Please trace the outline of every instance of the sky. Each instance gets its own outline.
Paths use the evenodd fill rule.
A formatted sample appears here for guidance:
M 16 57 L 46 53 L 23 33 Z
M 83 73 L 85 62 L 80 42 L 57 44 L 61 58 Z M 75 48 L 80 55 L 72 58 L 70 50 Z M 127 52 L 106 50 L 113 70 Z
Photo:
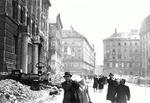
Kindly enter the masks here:
M 140 29 L 142 21 L 150 14 L 150 4 L 149 6 L 150 1 L 148 0 L 50 0 L 51 4 L 51 6 L 49 9 L 49 19 L 50 21 L 54 21 L 56 20 L 56 16 L 60 13 L 62 23 L 64 31 L 65 30 L 69 30 L 71 25 L 78 33 L 79 33 L 85 36 L 90 43 L 90 44 L 94 44 L 95 48 L 96 56 L 96 64 L 99 65 L 103 65 L 103 40 L 107 38 L 112 35 L 115 31 L 115 27 L 116 28 L 118 32 L 128 32 L 132 29 Z

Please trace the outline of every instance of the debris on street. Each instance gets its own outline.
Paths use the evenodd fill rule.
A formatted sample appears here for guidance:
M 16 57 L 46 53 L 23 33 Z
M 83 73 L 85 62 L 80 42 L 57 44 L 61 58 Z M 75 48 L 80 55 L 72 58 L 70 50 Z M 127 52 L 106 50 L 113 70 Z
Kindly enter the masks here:
M 47 96 L 51 95 L 56 94 L 58 93 L 59 95 L 59 90 L 55 87 L 53 87 L 49 89 L 42 90 L 36 91 L 31 90 L 29 86 L 21 84 L 21 83 L 11 79 L 4 79 L 6 80 L 1 80 L 0 83 L 0 103 L 33 103 L 32 101 L 36 100 L 37 99 L 44 97 L 42 96 Z M 52 96 L 50 97 L 56 97 L 54 96 L 56 95 Z M 47 94 L 49 95 L 44 95 Z

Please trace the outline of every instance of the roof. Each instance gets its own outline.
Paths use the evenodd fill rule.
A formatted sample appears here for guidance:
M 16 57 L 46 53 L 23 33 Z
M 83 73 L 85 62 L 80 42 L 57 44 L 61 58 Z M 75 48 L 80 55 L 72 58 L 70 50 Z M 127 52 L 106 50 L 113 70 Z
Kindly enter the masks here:
M 115 34 L 114 32 L 109 38 L 106 39 L 139 39 L 140 38 L 139 33 L 137 29 L 134 29 L 129 32 L 117 32 L 116 28 L 115 30 Z
M 77 38 L 80 37 L 85 37 L 73 29 L 72 25 L 70 28 L 70 30 L 62 30 L 62 37 L 65 37 L 63 38 L 68 37 L 66 38 L 71 37 Z

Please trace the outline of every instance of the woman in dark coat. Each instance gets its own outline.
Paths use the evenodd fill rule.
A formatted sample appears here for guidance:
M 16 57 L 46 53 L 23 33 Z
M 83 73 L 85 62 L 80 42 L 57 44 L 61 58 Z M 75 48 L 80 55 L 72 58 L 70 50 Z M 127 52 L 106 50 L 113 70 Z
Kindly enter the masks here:
M 100 77 L 98 79 L 98 88 L 99 86 L 98 90 L 99 88 L 99 92 L 101 92 L 104 86 L 103 82 L 104 83 L 102 76 L 100 74 Z
M 109 77 L 111 78 L 107 79 L 108 87 L 106 100 L 108 100 L 112 102 L 110 103 L 114 103 L 115 99 L 114 101 L 115 93 L 115 89 L 117 85 L 117 83 L 114 79 L 113 76 L 115 76 L 111 73 L 110 72 Z
M 98 83 L 98 79 L 96 74 L 94 77 L 93 88 L 94 92 L 97 92 Z
M 66 81 L 65 81 L 61 84 L 64 91 L 64 95 L 63 102 L 61 103 L 82 103 L 82 99 L 80 95 L 82 94 L 79 93 L 79 89 L 80 85 L 78 82 L 72 80 L 71 77 L 72 76 L 69 72 L 65 72 L 65 73 L 64 77 Z
M 117 86 L 115 90 L 115 99 L 116 103 L 127 103 L 127 100 L 130 100 L 130 91 L 129 87 L 125 85 L 125 79 L 121 79 L 120 83 L 121 84 Z

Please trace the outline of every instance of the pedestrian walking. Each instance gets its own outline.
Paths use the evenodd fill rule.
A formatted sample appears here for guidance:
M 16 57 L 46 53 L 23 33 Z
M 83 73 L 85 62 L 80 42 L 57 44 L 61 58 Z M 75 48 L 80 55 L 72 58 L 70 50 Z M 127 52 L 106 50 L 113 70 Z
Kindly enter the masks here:
M 130 100 L 130 91 L 129 87 L 125 85 L 126 80 L 125 79 L 121 79 L 120 81 L 120 85 L 117 86 L 115 90 L 115 99 L 116 103 L 128 103 L 126 102 Z
M 64 76 L 65 80 L 62 84 L 61 82 L 62 87 L 64 91 L 64 95 L 63 102 L 61 103 L 84 103 L 82 101 L 81 94 L 79 90 L 80 84 L 78 82 L 71 79 L 72 76 L 70 72 L 65 72 Z
M 98 84 L 98 80 L 97 75 L 94 75 L 94 77 L 93 88 L 94 92 L 97 92 Z
M 82 93 L 83 103 L 92 103 L 90 97 L 89 92 L 89 88 L 84 79 L 83 79 L 79 82 L 81 89 Z
M 104 87 L 104 83 L 103 85 L 104 82 L 102 76 L 100 75 L 98 79 L 98 88 L 100 93 Z
M 108 87 L 106 100 L 112 101 L 110 102 L 113 103 L 114 103 L 115 91 L 116 85 L 117 87 L 117 82 L 116 82 L 113 74 L 111 72 L 109 75 L 109 79 L 107 79 Z

